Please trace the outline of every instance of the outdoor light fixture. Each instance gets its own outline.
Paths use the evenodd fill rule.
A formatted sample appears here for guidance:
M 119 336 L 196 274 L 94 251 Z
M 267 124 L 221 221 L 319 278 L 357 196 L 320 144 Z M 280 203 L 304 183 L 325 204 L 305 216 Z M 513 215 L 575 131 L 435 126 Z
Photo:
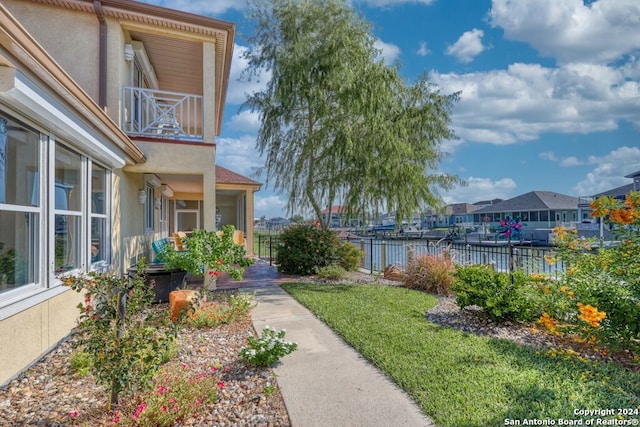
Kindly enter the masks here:
M 145 190 L 143 189 L 138 191 L 138 200 L 140 204 L 145 204 L 147 199 L 147 195 Z

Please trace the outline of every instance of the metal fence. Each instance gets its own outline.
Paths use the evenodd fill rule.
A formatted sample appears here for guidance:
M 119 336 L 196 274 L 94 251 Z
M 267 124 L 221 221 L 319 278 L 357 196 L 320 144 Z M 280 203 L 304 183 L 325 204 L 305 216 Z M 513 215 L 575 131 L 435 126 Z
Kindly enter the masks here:
M 510 269 L 522 269 L 528 273 L 542 273 L 554 277 L 565 268 L 562 263 L 550 263 L 544 258 L 549 256 L 553 248 L 547 247 L 538 247 L 514 244 L 510 245 L 506 242 L 501 242 L 497 244 L 481 244 L 450 242 L 430 240 L 385 240 L 370 238 L 348 240 L 364 252 L 365 256 L 362 268 L 372 272 L 381 272 L 388 266 L 393 264 L 403 269 L 407 266 L 410 250 L 417 256 L 429 254 L 439 256 L 447 252 L 455 263 L 463 265 L 478 264 L 490 264 L 500 271 L 510 271 Z M 277 236 L 258 236 L 257 245 L 255 249 L 257 256 L 274 264 L 279 240 Z

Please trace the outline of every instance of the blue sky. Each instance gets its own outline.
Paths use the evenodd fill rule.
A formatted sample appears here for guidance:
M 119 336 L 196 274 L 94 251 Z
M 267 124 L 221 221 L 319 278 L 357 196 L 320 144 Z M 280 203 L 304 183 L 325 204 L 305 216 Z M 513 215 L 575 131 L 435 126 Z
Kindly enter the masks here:
M 460 139 L 442 142 L 442 149 L 449 154 L 441 164 L 441 171 L 460 176 L 469 184 L 441 194 L 446 203 L 470 202 L 496 198 L 509 198 L 534 190 L 554 191 L 575 196 L 590 195 L 629 183 L 623 176 L 640 169 L 640 2 L 633 0 L 354 0 L 350 3 L 371 23 L 385 63 L 401 63 L 401 72 L 410 82 L 425 71 L 444 94 L 461 90 L 461 98 L 454 108 L 451 125 Z M 221 165 L 262 182 L 265 177 L 255 177 L 254 170 L 263 164 L 254 147 L 259 124 L 256 115 L 238 111 L 247 94 L 262 87 L 256 82 L 247 83 L 237 80 L 246 64 L 241 54 L 248 47 L 244 36 L 252 30 L 243 15 L 245 0 L 145 0 L 150 3 L 236 22 L 238 30 L 222 131 L 218 139 L 217 161 Z M 256 217 L 285 216 L 286 196 L 264 188 L 255 195 Z

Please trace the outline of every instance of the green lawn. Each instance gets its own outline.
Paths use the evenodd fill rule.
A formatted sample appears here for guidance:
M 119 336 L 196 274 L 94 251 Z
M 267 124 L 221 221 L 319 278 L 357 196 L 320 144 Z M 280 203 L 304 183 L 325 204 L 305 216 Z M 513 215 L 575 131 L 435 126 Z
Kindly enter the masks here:
M 370 285 L 349 286 L 301 283 L 285 283 L 283 288 L 320 318 L 364 356 L 383 371 L 417 401 L 438 426 L 464 427 L 469 426 L 496 426 L 509 425 L 507 420 L 533 420 L 553 420 L 559 425 L 558 419 L 581 419 L 574 414 L 574 409 L 640 408 L 640 374 L 628 372 L 612 364 L 584 362 L 574 358 L 556 356 L 507 341 L 477 336 L 438 326 L 426 320 L 423 313 L 436 304 L 436 299 L 428 294 L 401 288 Z

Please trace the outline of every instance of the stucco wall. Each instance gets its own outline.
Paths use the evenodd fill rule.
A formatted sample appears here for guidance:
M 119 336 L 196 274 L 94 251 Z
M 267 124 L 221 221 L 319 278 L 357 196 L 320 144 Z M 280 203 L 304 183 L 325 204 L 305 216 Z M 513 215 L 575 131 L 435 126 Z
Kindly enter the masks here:
M 66 336 L 76 324 L 79 312 L 76 307 L 83 299 L 82 295 L 72 290 L 68 290 L 37 305 L 12 316 L 0 322 L 0 384 L 5 384 L 29 365 L 40 358 Z
M 36 8 L 28 1 L 2 0 L 2 4 L 14 15 L 27 30 L 86 92 L 94 99 L 98 99 L 99 28 L 96 15 L 71 11 L 59 8 L 40 4 Z

